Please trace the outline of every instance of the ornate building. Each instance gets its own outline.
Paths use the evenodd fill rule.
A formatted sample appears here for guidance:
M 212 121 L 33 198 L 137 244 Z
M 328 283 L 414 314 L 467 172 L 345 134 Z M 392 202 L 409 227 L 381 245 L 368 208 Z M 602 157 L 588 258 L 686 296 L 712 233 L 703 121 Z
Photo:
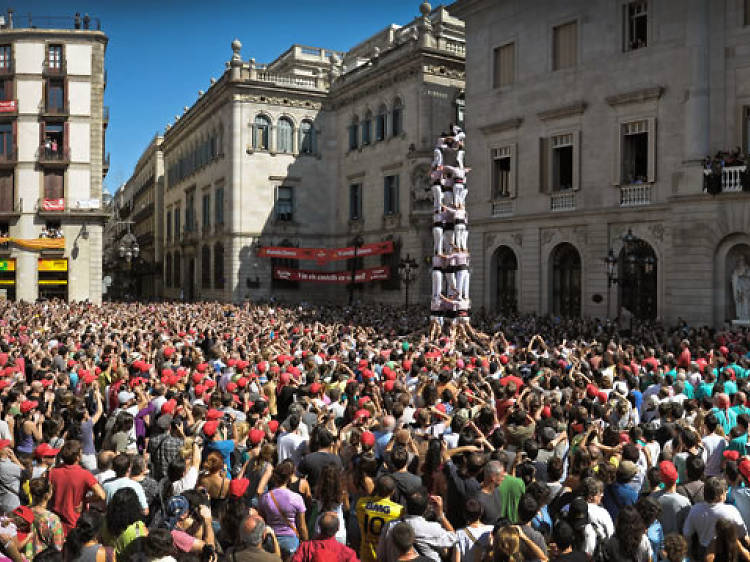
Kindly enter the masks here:
M 401 302 L 397 266 L 401 255 L 431 256 L 429 184 L 427 178 L 434 139 L 453 122 L 461 119 L 464 51 L 463 23 L 441 7 L 434 10 L 425 2 L 420 8 L 421 15 L 405 26 L 391 25 L 345 53 L 295 44 L 268 65 L 241 58 L 241 42 L 234 40 L 226 71 L 167 127 L 160 149 L 164 162 L 164 186 L 163 215 L 162 295 L 171 298 L 235 300 L 274 297 L 293 300 L 345 299 L 348 291 L 340 285 L 304 284 L 272 278 L 275 264 L 321 270 L 315 262 L 258 258 L 257 249 L 262 246 L 337 247 L 350 245 L 357 236 L 365 243 L 392 240 L 397 251 L 389 255 L 359 259 L 364 266 L 391 265 L 392 279 L 360 287 L 360 299 Z M 427 300 L 429 292 L 429 266 L 422 260 L 419 291 Z M 332 271 L 348 268 L 353 264 L 339 261 L 326 267 Z
M 750 47 L 750 3 L 738 0 L 716 3 L 705 0 L 595 0 L 520 2 L 509 0 L 459 0 L 450 11 L 467 22 L 467 154 L 471 154 L 468 209 L 473 225 L 470 247 L 475 258 L 471 290 L 475 307 L 570 316 L 621 316 L 719 325 L 742 316 L 736 290 L 750 279 L 742 270 L 739 257 L 750 258 L 750 200 L 741 185 L 750 188 L 743 159 L 729 153 L 714 162 L 712 195 L 704 190 L 704 158 L 719 151 L 748 153 L 750 130 L 750 72 L 746 63 Z
M 0 26 L 0 298 L 32 301 L 39 297 L 100 302 L 102 290 L 102 230 L 106 215 L 102 208 L 102 181 L 108 170 L 109 159 L 105 152 L 105 134 L 109 116 L 108 108 L 102 105 L 106 79 L 103 61 L 108 38 L 100 29 L 98 20 L 75 18 L 17 17 L 9 9 Z

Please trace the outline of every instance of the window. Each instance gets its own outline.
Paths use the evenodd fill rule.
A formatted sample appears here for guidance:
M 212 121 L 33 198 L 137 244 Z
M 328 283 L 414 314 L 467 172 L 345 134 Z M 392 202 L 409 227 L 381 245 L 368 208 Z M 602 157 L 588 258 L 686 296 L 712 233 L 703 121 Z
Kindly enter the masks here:
M 278 122 L 277 151 L 283 153 L 293 153 L 293 124 L 288 118 L 280 118 Z
M 576 66 L 577 62 L 577 44 L 578 40 L 577 25 L 576 21 L 557 26 L 553 30 L 553 70 L 558 70 Z
M 207 244 L 202 247 L 201 258 L 201 285 L 203 289 L 210 288 L 211 284 L 211 261 L 210 248 Z
M 386 138 L 387 124 L 387 108 L 385 105 L 381 105 L 378 111 L 376 119 L 375 134 L 375 141 L 382 141 Z
M 744 0 L 744 25 L 746 26 L 750 26 L 750 0 Z
M 14 145 L 13 124 L 9 123 L 2 123 L 0 126 L 0 157 L 4 157 L 5 160 L 12 155 L 14 150 Z
M 258 115 L 255 119 L 255 137 L 254 148 L 257 150 L 268 150 L 269 144 L 270 121 L 265 115 Z
M 195 209 L 194 207 L 195 203 L 195 195 L 194 190 L 186 194 L 185 226 L 185 232 L 196 232 Z
M 546 138 L 540 139 L 540 155 L 541 159 L 540 166 L 541 180 L 540 184 L 543 192 L 562 191 L 580 188 L 579 171 L 580 131 L 562 133 Z M 511 181 L 514 182 L 513 169 L 511 168 Z
M 0 100 L 5 101 L 9 101 L 13 100 L 13 80 L 0 80 Z
M 403 130 L 402 125 L 403 110 L 402 103 L 400 98 L 396 98 L 393 108 L 392 113 L 392 136 L 400 136 Z
M 371 132 L 372 114 L 368 111 L 365 116 L 361 126 L 362 130 L 362 145 L 367 145 L 371 144 Z
M 63 79 L 49 79 L 47 82 L 47 98 L 46 111 L 50 113 L 62 113 L 65 108 L 64 92 L 65 90 L 65 83 Z
M 214 246 L 214 289 L 224 289 L 224 248 L 222 242 L 217 242 Z
M 173 280 L 173 287 L 179 288 L 181 285 L 181 257 L 179 252 L 175 252 L 174 257 Z
M 181 208 L 177 207 L 174 212 L 174 234 L 176 240 L 182 240 L 181 223 Z
M 465 92 L 461 91 L 458 95 L 455 102 L 456 110 L 456 123 L 463 128 L 465 123 Z
M 556 136 L 552 140 L 553 145 L 552 150 L 552 187 L 553 191 L 562 191 L 572 189 L 573 185 L 573 155 L 572 134 Z
M 216 188 L 215 197 L 215 221 L 216 225 L 224 225 L 224 187 Z
M 48 68 L 51 70 L 62 70 L 62 53 L 63 49 L 62 45 L 48 45 Z
M 0 70 L 9 71 L 12 67 L 12 53 L 10 45 L 0 45 Z
M 276 219 L 280 221 L 293 221 L 293 187 L 289 186 L 278 186 L 276 192 L 276 200 L 275 209 Z
M 349 150 L 355 150 L 359 147 L 358 138 L 359 122 L 358 117 L 355 116 L 352 121 L 349 127 Z
M 312 122 L 307 119 L 300 124 L 300 154 L 313 154 L 316 152 L 314 128 Z
M 621 154 L 619 183 L 626 185 L 643 183 L 655 181 L 655 119 L 644 119 L 638 121 L 623 123 L 620 127 L 620 136 Z
M 7 212 L 12 212 L 15 206 L 14 201 L 14 171 L 11 169 L 6 169 L 4 170 L 0 170 L 0 211 Z M 8 232 L 7 223 L 4 227 L 0 226 L 0 230 L 7 235 Z
M 396 175 L 384 176 L 384 215 L 393 215 L 398 214 L 399 208 L 399 176 Z
M 166 214 L 166 240 L 170 242 L 172 235 L 172 211 L 168 210 Z
M 623 19 L 624 23 L 623 46 L 623 51 L 631 51 L 647 46 L 647 1 L 642 0 L 627 2 L 623 7 Z
M 64 199 L 64 173 L 60 170 L 47 170 L 44 171 L 44 199 L 50 199 L 57 200 Z
M 171 253 L 167 253 L 165 261 L 165 287 L 172 287 L 172 257 Z
M 506 146 L 501 148 L 493 149 L 492 154 L 492 198 L 495 199 L 510 197 L 512 193 L 512 171 L 513 147 Z
M 515 77 L 515 43 L 512 42 L 495 49 L 493 55 L 493 88 L 499 88 L 511 85 L 514 81 Z
M 355 184 L 350 184 L 349 189 L 349 216 L 350 220 L 358 220 L 362 218 L 362 183 L 357 183 Z
M 395 291 L 401 289 L 401 279 L 399 273 L 399 265 L 401 258 L 401 245 L 398 241 L 394 241 L 394 250 L 389 254 L 381 254 L 381 265 L 389 267 L 390 271 L 389 277 L 381 282 L 381 288 L 384 290 Z
M 205 193 L 202 197 L 202 224 L 203 232 L 207 232 L 210 226 L 211 219 L 210 204 L 210 193 Z

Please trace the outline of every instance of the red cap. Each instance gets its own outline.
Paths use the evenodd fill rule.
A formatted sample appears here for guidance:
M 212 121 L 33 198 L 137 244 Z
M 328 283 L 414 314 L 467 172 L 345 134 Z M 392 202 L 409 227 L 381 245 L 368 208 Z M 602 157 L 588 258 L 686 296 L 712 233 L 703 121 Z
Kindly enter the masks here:
M 246 387 L 248 383 L 248 379 L 244 377 L 243 377 L 239 379 L 238 378 L 237 384 L 240 388 L 244 388 Z
M 500 362 L 502 365 L 506 365 L 508 363 L 509 359 L 507 355 L 501 355 L 500 358 Z
M 51 379 L 42 379 L 40 382 L 44 388 L 47 388 L 53 385 L 54 381 Z
M 5 448 L 11 445 L 11 441 L 6 439 L 0 439 L 0 450 Z
M 541 413 L 542 417 L 546 419 L 551 417 L 551 408 L 548 406 L 544 406 Z
M 321 388 L 322 388 L 320 383 L 315 382 L 310 385 L 310 393 L 314 394 L 318 394 L 321 390 Z
M 232 393 L 236 392 L 237 388 L 237 384 L 234 382 L 228 382 L 226 386 L 226 390 L 231 393 Z
M 235 367 L 237 364 L 237 360 L 233 358 L 231 358 L 227 360 L 227 366 L 230 367 Z
M 205 391 L 206 393 L 206 387 L 201 384 L 196 384 L 195 387 L 195 396 L 201 396 Z
M 162 376 L 170 376 L 174 374 L 174 371 L 171 369 L 166 368 L 161 371 Z
M 671 484 L 675 483 L 678 479 L 678 472 L 674 464 L 670 461 L 665 460 L 659 463 L 660 478 L 663 483 L 672 485 Z
M 252 429 L 249 433 L 249 438 L 251 442 L 255 445 L 261 443 L 265 436 L 265 431 L 258 429 Z
M 206 415 L 206 419 L 209 420 L 217 420 L 223 418 L 224 414 L 224 413 L 216 409 L 211 408 L 207 411 Z
M 230 496 L 239 498 L 243 496 L 248 488 L 250 481 L 246 478 L 238 478 L 231 481 L 229 487 L 229 492 Z
M 594 384 L 590 383 L 586 386 L 586 392 L 588 397 L 591 398 L 595 398 L 598 392 L 598 389 Z
M 55 457 L 59 453 L 60 449 L 56 449 L 51 447 L 48 443 L 41 443 L 34 451 L 34 455 L 38 457 Z
M 172 356 L 175 350 L 173 349 L 175 348 L 168 347 L 163 350 L 163 355 L 168 358 Z
M 447 409 L 445 403 L 443 403 L 441 402 L 435 406 L 437 410 L 445 414 Z
M 205 372 L 208 366 L 206 363 L 201 363 L 196 366 L 196 370 L 201 373 Z
M 360 441 L 363 445 L 369 447 L 373 447 L 375 443 L 375 436 L 372 432 L 366 431 L 361 434 Z
M 750 480 L 750 461 L 747 457 L 742 459 L 738 465 L 738 469 L 745 479 Z
M 393 380 L 386 380 L 384 384 L 384 390 L 387 392 L 392 392 L 395 384 Z
M 358 401 L 358 405 L 361 407 L 371 401 L 370 397 L 368 396 L 361 396 Z
M 273 433 L 277 432 L 279 426 L 279 422 L 276 420 L 272 420 L 268 422 L 267 426 L 269 430 Z
M 360 409 L 355 412 L 354 416 L 355 420 L 357 418 L 369 418 L 371 414 L 368 410 L 364 409 Z
M 203 433 L 209 437 L 213 437 L 218 429 L 219 423 L 218 421 L 206 421 L 203 426 Z
M 163 404 L 161 408 L 161 414 L 174 414 L 178 402 L 174 399 L 170 399 Z
M 70 359 L 67 363 L 68 368 L 72 368 L 73 367 L 77 364 L 77 361 Z
M 402 363 L 402 368 L 406 371 L 410 371 L 413 363 L 411 360 L 403 360 Z
M 1 390 L 7 387 L 11 386 L 11 382 L 9 380 L 5 379 L 0 379 L 0 390 Z
M 20 408 L 21 412 L 25 414 L 32 410 L 38 406 L 38 401 L 26 400 L 21 403 Z
M 34 519 L 34 514 L 32 510 L 27 506 L 20 506 L 15 508 L 12 513 L 20 517 L 28 523 L 33 525 Z
M 723 457 L 728 460 L 731 461 L 736 461 L 739 459 L 740 455 L 738 451 L 732 450 L 727 450 L 723 452 Z

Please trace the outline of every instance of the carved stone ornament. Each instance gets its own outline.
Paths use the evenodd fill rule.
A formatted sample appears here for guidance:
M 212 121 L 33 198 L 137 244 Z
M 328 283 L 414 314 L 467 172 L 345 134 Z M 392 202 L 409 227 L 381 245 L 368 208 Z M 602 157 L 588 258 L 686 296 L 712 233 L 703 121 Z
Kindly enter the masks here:
M 657 223 L 650 226 L 649 229 L 653 235 L 659 242 L 663 242 L 664 234 L 665 230 L 663 224 Z
M 410 175 L 412 211 L 430 211 L 433 201 L 430 186 L 429 178 L 430 166 L 428 163 L 420 163 L 413 167 Z
M 554 236 L 554 231 L 549 229 L 548 230 L 544 230 L 542 233 L 542 243 L 546 245 L 547 244 L 549 244 L 552 240 Z
M 521 233 L 515 233 L 511 235 L 511 238 L 516 245 L 520 247 L 522 247 L 523 242 L 523 238 Z

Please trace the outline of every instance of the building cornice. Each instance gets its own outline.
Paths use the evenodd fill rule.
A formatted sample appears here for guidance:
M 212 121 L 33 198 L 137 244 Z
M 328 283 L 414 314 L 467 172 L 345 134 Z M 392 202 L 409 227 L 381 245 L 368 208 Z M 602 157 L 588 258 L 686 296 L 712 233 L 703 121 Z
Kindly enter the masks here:
M 25 28 L 16 28 L 14 29 L 6 29 L 0 30 L 0 40 L 10 42 L 28 40 L 36 40 L 57 39 L 65 41 L 69 43 L 76 42 L 97 42 L 106 45 L 108 42 L 108 37 L 103 31 L 91 30 L 77 30 Z
M 557 120 L 577 115 L 581 115 L 585 110 L 587 106 L 586 102 L 582 101 L 580 101 L 567 105 L 537 113 L 538 118 L 543 121 Z
M 495 134 L 511 130 L 518 129 L 522 124 L 524 119 L 521 117 L 517 117 L 479 127 L 479 129 L 484 135 Z
M 640 89 L 625 93 L 612 95 L 605 98 L 606 102 L 613 107 L 621 105 L 648 102 L 646 101 L 658 100 L 663 94 L 664 88 L 660 86 Z

